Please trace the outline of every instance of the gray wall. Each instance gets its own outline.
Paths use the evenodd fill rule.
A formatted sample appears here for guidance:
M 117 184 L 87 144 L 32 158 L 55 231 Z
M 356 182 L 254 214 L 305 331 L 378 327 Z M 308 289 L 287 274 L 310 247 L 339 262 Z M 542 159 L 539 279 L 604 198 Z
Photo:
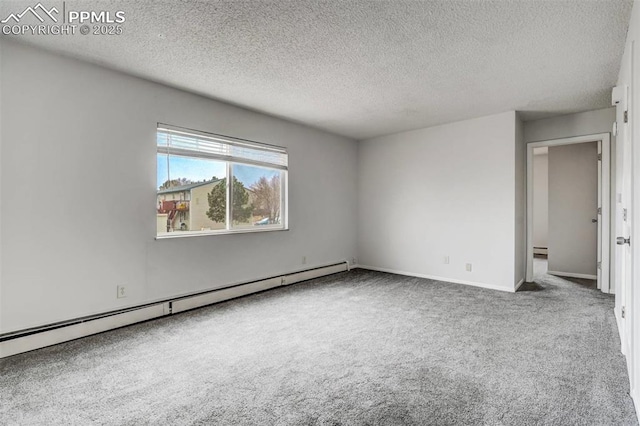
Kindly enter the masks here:
M 515 285 L 518 285 L 521 281 L 524 282 L 526 265 L 526 182 L 526 146 L 524 140 L 524 124 L 516 113 L 515 130 L 515 237 L 515 257 L 514 280 Z
M 239 108 L 4 40 L 1 53 L 1 196 L 1 301 L 0 332 L 7 332 L 279 274 L 302 268 L 302 256 L 307 256 L 307 267 L 353 258 L 356 254 L 356 190 L 357 142 Z M 290 158 L 289 231 L 156 240 L 156 156 L 155 135 L 157 122 L 161 122 L 288 147 Z M 116 299 L 116 285 L 127 285 L 129 298 Z
M 533 243 L 534 247 L 548 247 L 548 155 L 548 151 L 545 147 L 543 154 L 535 154 L 533 158 L 533 226 Z
M 366 140 L 359 145 L 358 209 L 358 243 L 359 263 L 378 269 L 432 277 L 512 291 L 514 287 L 515 268 L 516 196 L 516 113 L 510 112 Z M 465 263 L 473 264 L 471 272 L 465 270 Z M 444 256 L 449 256 L 450 264 L 443 263 Z
M 586 143 L 549 147 L 548 162 L 549 183 L 548 204 L 549 202 L 548 269 L 555 272 L 595 276 L 597 272 L 597 224 L 590 221 L 597 216 L 597 191 L 598 187 L 597 142 Z
M 615 108 L 607 108 L 596 110 L 573 114 L 569 114 L 540 120 L 530 121 L 524 123 L 524 137 L 526 142 L 530 142 L 541 141 L 585 135 L 611 132 L 613 123 L 615 120 Z

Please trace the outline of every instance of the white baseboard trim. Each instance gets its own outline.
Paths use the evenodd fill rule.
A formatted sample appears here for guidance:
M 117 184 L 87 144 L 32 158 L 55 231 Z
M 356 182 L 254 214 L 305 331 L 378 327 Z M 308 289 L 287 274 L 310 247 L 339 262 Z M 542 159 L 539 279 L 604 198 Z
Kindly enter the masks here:
M 619 337 L 621 345 L 620 349 L 622 354 L 626 356 L 626 351 L 624 343 L 622 328 L 622 323 L 621 325 L 622 320 L 621 311 L 616 307 L 614 307 L 614 316 L 616 320 L 617 328 L 619 333 Z
M 525 279 L 523 278 L 515 285 L 514 292 L 517 292 L 520 287 L 525 281 Z
M 483 283 L 437 276 L 404 271 L 394 269 L 377 267 L 366 265 L 358 265 L 359 268 L 364 269 L 395 274 L 435 280 L 445 282 L 460 284 L 506 292 L 514 292 L 516 290 L 490 284 Z
M 55 326 L 41 331 L 25 330 L 22 334 L 17 331 L 0 341 L 0 359 L 14 355 L 50 346 L 144 321 L 165 316 L 267 290 L 274 288 L 345 271 L 350 269 L 348 262 L 341 262 L 285 274 L 279 276 L 199 293 L 194 295 L 178 297 L 169 300 L 148 304 L 139 308 L 134 307 L 125 311 L 100 314 L 95 317 L 83 320 L 71 321 L 66 325 Z
M 573 273 L 557 271 L 547 271 L 548 274 L 563 277 L 577 278 L 588 279 L 597 280 L 597 276 L 595 275 L 585 274 Z

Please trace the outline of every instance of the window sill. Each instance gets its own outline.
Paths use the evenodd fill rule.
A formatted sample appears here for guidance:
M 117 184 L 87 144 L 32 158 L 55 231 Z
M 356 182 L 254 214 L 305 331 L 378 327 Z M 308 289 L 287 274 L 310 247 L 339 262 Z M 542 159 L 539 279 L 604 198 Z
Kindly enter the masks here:
M 280 227 L 272 227 L 274 228 L 269 228 L 251 229 L 253 228 L 230 230 L 206 231 L 177 231 L 161 235 L 157 235 L 154 239 L 159 240 L 180 238 L 208 236 L 238 234 L 257 233 L 269 232 L 286 231 L 290 230 L 288 228 Z

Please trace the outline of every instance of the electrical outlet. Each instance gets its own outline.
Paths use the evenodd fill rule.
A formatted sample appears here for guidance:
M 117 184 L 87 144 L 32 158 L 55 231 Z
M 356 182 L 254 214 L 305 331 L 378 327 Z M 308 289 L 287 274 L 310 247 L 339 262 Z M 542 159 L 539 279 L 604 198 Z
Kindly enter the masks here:
M 117 286 L 117 298 L 125 298 L 127 297 L 127 293 L 126 288 L 125 286 L 118 285 L 120 286 Z
M 302 258 L 302 264 L 306 264 L 307 262 L 307 258 L 308 257 L 304 256 Z
M 443 261 L 444 264 L 450 264 L 450 257 L 448 256 L 444 256 Z
M 466 271 L 471 272 L 472 270 L 472 265 L 471 263 L 467 263 L 466 266 Z
M 354 258 L 352 258 L 352 262 L 351 263 L 352 265 L 356 265 L 357 264 L 357 260 L 354 256 Z

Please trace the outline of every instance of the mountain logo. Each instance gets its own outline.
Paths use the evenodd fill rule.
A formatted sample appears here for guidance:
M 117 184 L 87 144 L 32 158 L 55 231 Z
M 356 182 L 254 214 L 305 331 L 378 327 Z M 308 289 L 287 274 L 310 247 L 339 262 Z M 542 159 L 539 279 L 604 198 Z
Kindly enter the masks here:
M 22 13 L 16 14 L 12 13 L 6 18 L 0 22 L 0 23 L 5 24 L 12 20 L 16 23 L 19 23 L 22 18 L 29 13 L 36 17 L 42 24 L 45 20 L 42 16 L 48 16 L 53 22 L 57 23 L 58 21 L 56 17 L 52 14 L 55 13 L 56 15 L 60 12 L 54 7 L 48 10 L 39 2 L 35 7 L 28 6 Z

